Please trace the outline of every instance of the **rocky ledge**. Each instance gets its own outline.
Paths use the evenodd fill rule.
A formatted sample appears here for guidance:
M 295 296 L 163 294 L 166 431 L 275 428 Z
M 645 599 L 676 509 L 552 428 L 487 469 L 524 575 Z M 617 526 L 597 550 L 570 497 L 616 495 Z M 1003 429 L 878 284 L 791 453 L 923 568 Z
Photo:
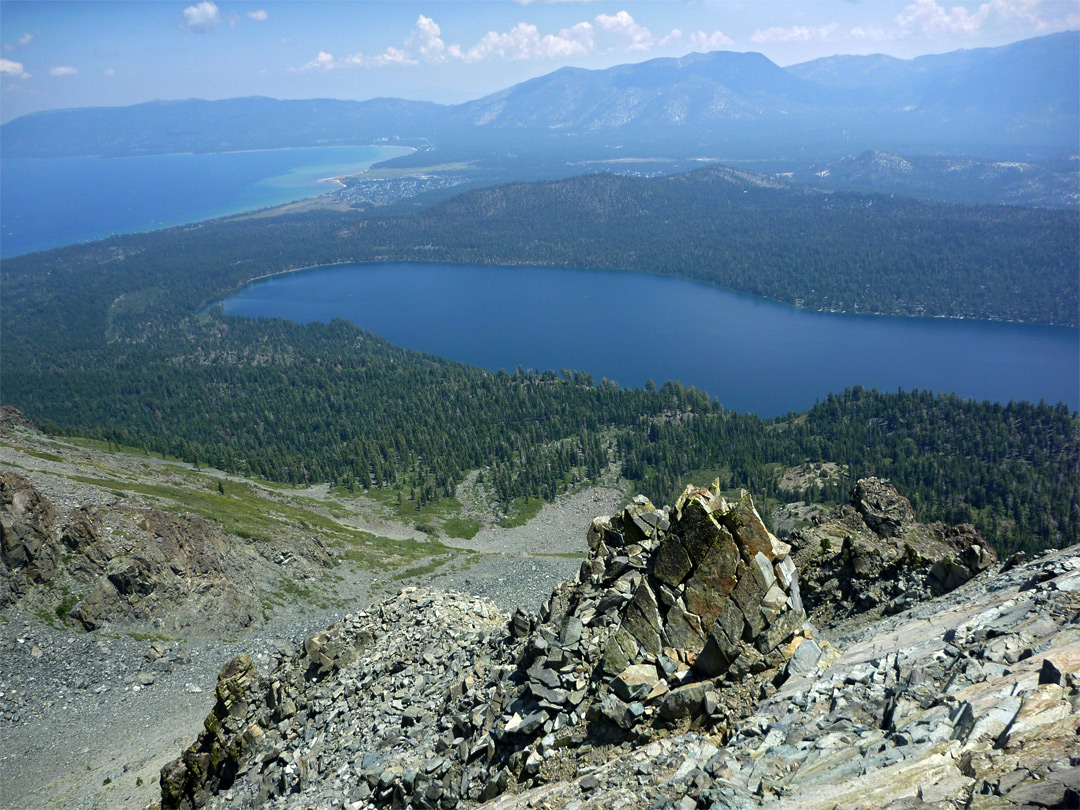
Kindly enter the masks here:
M 924 525 L 916 521 L 913 506 L 886 479 L 870 478 L 858 480 L 847 503 L 829 516 L 815 517 L 811 526 L 794 531 L 786 540 L 794 547 L 793 557 L 802 579 L 808 615 L 817 623 L 827 624 L 860 615 L 866 618 L 895 614 L 916 604 L 953 590 L 997 562 L 996 553 L 970 523 L 949 527 L 939 522 Z
M 219 675 L 215 706 L 199 739 L 161 774 L 162 808 L 452 808 L 460 806 L 582 808 L 893 807 L 1065 807 L 1076 801 L 1080 688 L 1080 550 L 1054 553 L 1002 573 L 990 563 L 955 592 L 853 628 L 818 628 L 807 622 L 791 548 L 767 531 L 747 494 L 730 504 L 714 489 L 688 489 L 673 508 L 657 509 L 641 497 L 615 517 L 596 519 L 588 531 L 589 555 L 575 580 L 557 587 L 535 616 L 521 610 L 508 617 L 484 599 L 412 588 L 374 609 L 352 615 L 309 639 L 300 653 L 279 656 L 269 674 L 260 674 L 246 655 L 232 661 Z M 950 560 L 976 543 L 948 546 Z M 861 482 L 856 498 L 882 482 Z
M 0 609 L 13 604 L 30 612 L 51 614 L 71 627 L 86 631 L 101 630 L 217 636 L 233 634 L 262 624 L 263 612 L 257 589 L 252 585 L 252 558 L 274 552 L 256 543 L 253 552 L 226 535 L 219 526 L 197 515 L 130 506 L 118 503 L 59 508 L 25 476 L 0 469 Z M 321 539 L 295 542 L 296 555 L 306 568 L 330 568 L 330 553 Z

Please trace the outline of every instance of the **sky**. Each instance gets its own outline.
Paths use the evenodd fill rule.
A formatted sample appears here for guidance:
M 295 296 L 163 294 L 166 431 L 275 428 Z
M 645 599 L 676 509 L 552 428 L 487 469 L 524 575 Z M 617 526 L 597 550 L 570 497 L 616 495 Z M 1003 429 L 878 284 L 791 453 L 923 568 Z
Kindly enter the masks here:
M 0 122 L 39 110 L 84 106 L 128 105 L 156 99 L 243 97 L 369 99 L 379 95 L 457 104 L 565 66 L 592 68 L 711 50 L 758 51 L 782 66 L 830 55 L 882 53 L 904 58 L 959 49 L 1000 45 L 1034 36 L 1080 28 L 1080 0 L 988 0 L 981 2 L 922 0 L 657 0 L 630 3 L 605 0 L 373 0 L 369 2 L 229 2 L 222 0 L 175 2 L 109 0 L 105 2 L 3 0 L 0 9 Z

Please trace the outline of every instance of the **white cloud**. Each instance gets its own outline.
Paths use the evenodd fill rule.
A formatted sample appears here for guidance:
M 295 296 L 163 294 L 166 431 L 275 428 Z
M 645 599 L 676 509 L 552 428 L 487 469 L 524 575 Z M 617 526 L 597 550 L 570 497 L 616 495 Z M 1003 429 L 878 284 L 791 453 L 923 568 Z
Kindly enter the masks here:
M 4 50 L 10 52 L 27 45 L 35 39 L 35 35 L 31 33 L 24 33 L 13 43 L 9 42 L 4 44 Z
M 848 36 L 853 39 L 866 40 L 883 40 L 892 38 L 889 32 L 882 28 L 876 26 L 868 25 L 866 26 L 857 26 L 850 29 Z
M 679 45 L 683 40 L 683 32 L 677 28 L 673 28 L 670 33 L 660 39 L 658 45 L 661 47 L 665 47 L 671 45 Z
M 751 35 L 750 40 L 755 43 L 778 43 L 811 41 L 817 39 L 826 39 L 834 33 L 838 27 L 835 23 L 820 27 L 795 26 L 789 27 L 772 27 L 765 29 L 758 29 Z
M 690 33 L 687 37 L 680 29 L 675 28 L 667 35 L 660 39 L 658 43 L 659 47 L 676 46 L 686 43 L 692 49 L 701 51 L 715 50 L 730 45 L 735 42 L 720 30 L 716 30 L 710 33 L 700 30 Z
M 1039 12 L 1039 6 L 1042 5 L 1041 0 L 992 0 L 989 4 L 993 10 L 1006 20 L 1014 19 L 1027 22 L 1040 29 L 1048 26 L 1048 22 L 1042 18 Z
M 913 0 L 893 20 L 898 35 L 921 34 L 930 37 L 957 35 L 975 35 L 991 20 L 1010 26 L 1019 33 L 1021 27 L 1036 31 L 1073 29 L 1080 23 L 1080 14 L 1075 13 L 1076 4 L 1055 2 L 1051 0 L 988 0 L 973 10 L 959 5 L 947 8 L 935 0 Z M 870 29 L 877 32 L 881 29 Z
M 696 50 L 715 50 L 723 47 L 732 45 L 735 41 L 727 36 L 720 30 L 716 30 L 711 33 L 707 33 L 699 30 L 689 36 L 689 43 L 692 48 Z
M 590 53 L 595 49 L 596 28 L 623 38 L 627 49 L 643 51 L 652 49 L 658 43 L 649 29 L 639 24 L 625 10 L 613 15 L 597 15 L 596 26 L 587 21 L 580 22 L 555 34 L 542 34 L 536 25 L 520 22 L 507 32 L 490 31 L 468 49 L 457 43 L 449 43 L 444 39 L 441 27 L 430 17 L 418 15 L 414 28 L 405 42 L 405 48 L 388 47 L 380 56 L 368 56 L 358 53 L 344 59 L 336 59 L 329 53 L 321 51 L 316 58 L 301 66 L 288 68 L 289 72 L 326 71 L 344 68 L 366 68 L 419 64 L 421 60 L 434 63 L 455 62 L 476 63 L 491 59 L 524 60 L 566 59 Z M 720 31 L 709 33 L 699 31 L 689 35 L 688 40 L 694 47 L 711 49 L 732 44 L 732 40 Z M 675 28 L 660 44 L 672 44 L 683 40 L 683 33 Z
M 469 62 L 477 62 L 493 57 L 516 60 L 569 58 L 590 52 L 594 46 L 592 24 L 581 22 L 568 29 L 563 29 L 556 35 L 540 35 L 536 25 L 520 23 L 507 33 L 489 32 L 473 47 L 464 52 L 458 45 L 450 45 L 446 52 L 453 58 Z
M 298 68 L 290 68 L 290 72 L 304 72 L 314 70 L 321 70 L 326 71 L 333 70 L 335 66 L 335 61 L 333 55 L 327 52 L 320 51 L 316 57 Z
M 406 44 L 413 45 L 418 45 L 421 55 L 429 59 L 438 61 L 443 59 L 446 46 L 441 37 L 441 28 L 434 20 L 421 14 L 417 20 L 415 29 Z
M 25 71 L 22 63 L 5 58 L 0 58 L 0 75 L 13 78 L 26 79 L 32 76 Z
M 1056 3 L 1045 0 L 990 0 L 979 9 L 980 13 L 985 9 L 1005 22 L 1022 22 L 1039 31 L 1051 28 L 1061 30 L 1075 28 L 1080 22 L 1080 15 L 1077 11 L 1077 3 Z
M 959 5 L 948 10 L 938 4 L 936 0 L 916 0 L 895 17 L 895 24 L 905 33 L 918 30 L 930 37 L 960 33 L 972 35 L 976 33 L 982 26 L 990 12 L 991 3 L 982 4 L 974 13 Z
M 376 67 L 402 65 L 415 65 L 419 64 L 418 60 L 412 58 L 403 50 L 389 46 L 383 54 L 366 60 L 365 64 L 369 64 Z M 358 53 L 357 57 L 361 57 Z
M 260 21 L 260 22 L 268 20 L 268 12 L 264 9 L 260 9 L 246 13 L 248 18 L 255 21 Z
M 110 68 L 104 71 L 103 75 L 107 77 L 111 77 L 115 76 L 116 72 L 114 69 Z
M 184 26 L 187 30 L 198 33 L 209 32 L 219 24 L 221 20 L 217 5 L 209 0 L 204 1 L 188 7 L 183 10 Z
M 287 69 L 292 73 L 315 71 L 326 72 L 346 68 L 362 68 L 413 65 L 419 64 L 418 60 L 410 57 L 406 51 L 390 46 L 381 56 L 369 57 L 360 52 L 339 60 L 330 53 L 322 51 L 312 60 L 299 67 L 291 67 Z
M 69 66 L 55 66 L 49 70 L 50 75 L 59 77 L 77 75 L 79 71 L 77 68 Z
M 636 22 L 630 14 L 623 10 L 614 15 L 599 14 L 595 19 L 597 25 L 604 30 L 625 37 L 629 40 L 628 50 L 639 51 L 648 51 L 655 45 L 655 40 L 649 29 Z

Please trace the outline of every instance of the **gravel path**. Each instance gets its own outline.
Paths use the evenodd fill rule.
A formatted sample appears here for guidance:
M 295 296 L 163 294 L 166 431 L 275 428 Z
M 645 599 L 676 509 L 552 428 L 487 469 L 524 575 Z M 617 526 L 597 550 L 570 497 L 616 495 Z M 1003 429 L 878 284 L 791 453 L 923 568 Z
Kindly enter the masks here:
M 586 534 L 592 519 L 597 516 L 614 514 L 630 500 L 624 489 L 610 487 L 597 487 L 577 491 L 559 497 L 554 504 L 545 504 L 538 515 L 524 526 L 505 529 L 495 526 L 485 526 L 472 540 L 448 540 L 453 545 L 486 553 L 518 555 L 548 555 L 586 552 Z

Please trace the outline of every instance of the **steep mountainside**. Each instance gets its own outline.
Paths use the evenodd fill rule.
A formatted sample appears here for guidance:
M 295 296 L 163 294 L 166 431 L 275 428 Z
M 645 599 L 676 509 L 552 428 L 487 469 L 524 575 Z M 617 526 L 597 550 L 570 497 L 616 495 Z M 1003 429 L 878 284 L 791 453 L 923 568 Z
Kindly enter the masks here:
M 879 54 L 863 56 L 839 55 L 788 66 L 785 70 L 796 77 L 837 90 L 870 90 L 893 103 L 919 102 L 926 105 L 990 103 L 1015 106 L 1033 113 L 1057 107 L 1075 113 L 1079 106 L 1080 79 L 1071 66 L 1080 56 L 1080 36 L 1073 31 L 1020 41 L 1004 46 L 927 55 L 907 60 Z
M 646 808 L 933 808 L 1022 806 L 1071 807 L 1080 799 L 1080 772 L 1077 768 L 1080 689 L 1080 559 L 1077 548 L 979 574 L 953 596 L 916 604 L 892 620 L 843 626 L 807 623 L 789 547 L 765 530 L 748 495 L 730 504 L 712 490 L 688 488 L 673 509 L 638 500 L 615 517 L 595 519 L 589 533 L 590 554 L 574 581 L 557 586 L 536 616 L 520 609 L 508 618 L 488 603 L 461 595 L 409 590 L 372 610 L 354 614 L 308 639 L 302 653 L 279 656 L 271 673 L 263 674 L 242 655 L 222 669 L 204 734 L 161 773 L 162 808 L 454 807 Z M 904 524 L 902 503 L 884 482 L 871 481 L 853 495 L 854 508 L 885 536 Z M 909 556 L 937 552 L 909 545 Z M 937 561 L 952 566 L 951 551 Z
M 600 71 L 566 68 L 461 106 L 453 112 L 470 125 L 498 130 L 511 128 L 523 131 L 536 127 L 579 135 L 602 132 L 609 136 L 621 132 L 638 139 L 654 138 L 673 126 L 694 135 L 718 126 L 735 126 L 750 122 L 779 124 L 782 115 L 810 111 L 819 105 L 831 106 L 836 95 L 812 83 L 794 77 L 759 53 L 716 52 L 619 66 Z
M 477 497 L 463 491 L 465 502 L 417 512 L 409 500 L 402 508 L 340 488 L 275 486 L 101 442 L 47 436 L 7 409 L 0 409 L 0 740 L 0 808 L 144 810 L 155 799 L 159 769 L 194 740 L 211 705 L 214 676 L 226 662 L 244 651 L 263 667 L 275 652 L 302 648 L 304 638 L 343 616 L 414 583 L 467 589 L 510 610 L 520 602 L 537 605 L 552 586 L 577 570 L 585 545 L 579 529 L 591 515 L 615 508 L 625 497 L 618 489 L 582 489 L 510 529 L 500 527 Z
M 372 499 L 317 487 L 276 487 L 135 452 L 44 436 L 8 410 L 0 418 L 0 668 L 0 806 L 141 810 L 158 794 L 165 806 L 267 808 L 471 807 L 632 808 L 949 808 L 961 798 L 973 807 L 1071 807 L 1075 801 L 1080 655 L 1080 548 L 997 564 L 972 527 L 918 524 L 909 503 L 887 481 L 859 480 L 848 506 L 778 539 L 767 530 L 749 496 L 689 486 L 674 508 L 657 509 L 641 497 L 612 516 L 566 522 L 547 510 L 519 529 L 485 528 L 471 540 L 425 541 Z M 467 592 L 416 590 L 368 607 L 410 581 Z

